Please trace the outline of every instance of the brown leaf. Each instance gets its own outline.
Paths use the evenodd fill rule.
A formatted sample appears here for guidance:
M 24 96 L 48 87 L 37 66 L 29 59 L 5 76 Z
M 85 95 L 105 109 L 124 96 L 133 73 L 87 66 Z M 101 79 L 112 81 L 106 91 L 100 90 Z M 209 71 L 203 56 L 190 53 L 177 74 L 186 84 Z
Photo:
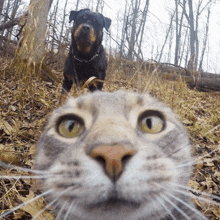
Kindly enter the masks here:
M 33 217 L 37 215 L 45 206 L 44 203 L 44 199 L 42 198 L 40 198 L 22 207 L 21 210 L 22 210 L 28 213 Z M 48 212 L 46 211 L 45 211 L 40 215 L 39 215 L 37 219 L 40 220 L 45 220 L 45 219 L 49 220 L 53 220 L 54 218 L 54 216 Z M 25 197 L 18 195 L 18 199 L 19 199 L 24 202 L 26 202 L 35 197 L 34 192 L 30 190 L 28 195 Z
M 14 164 L 15 165 L 19 165 L 21 161 L 20 160 L 18 156 L 15 152 L 14 147 L 9 145 L 7 146 L 0 144 L 0 161 L 1 161 Z
M 6 120 L 1 119 L 0 122 L 0 130 L 3 130 L 5 134 L 6 133 L 8 135 L 10 135 L 13 128 L 12 127 Z

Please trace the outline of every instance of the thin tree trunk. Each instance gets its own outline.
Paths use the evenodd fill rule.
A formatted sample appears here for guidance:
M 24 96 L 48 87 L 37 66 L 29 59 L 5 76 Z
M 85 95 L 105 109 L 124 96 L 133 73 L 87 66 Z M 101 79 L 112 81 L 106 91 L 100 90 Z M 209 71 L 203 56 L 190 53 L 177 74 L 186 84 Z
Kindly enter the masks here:
M 181 65 L 180 64 L 180 57 L 181 45 L 182 31 L 183 23 L 184 13 L 182 9 L 181 18 L 179 24 L 179 31 L 178 36 L 179 40 L 178 45 L 178 50 L 177 57 L 178 55 L 177 64 Z M 186 44 L 183 44 L 183 48 L 184 46 Z M 184 51 L 184 48 L 183 49 Z
M 125 38 L 126 32 L 125 30 L 126 28 L 125 29 L 126 25 L 127 18 L 126 20 L 127 12 L 127 0 L 126 0 L 125 5 L 124 16 L 123 23 L 122 34 L 120 46 L 119 52 L 120 56 L 121 59 L 124 55 L 123 51 L 125 44 Z
M 133 17 L 131 25 L 131 33 L 129 41 L 129 47 L 128 56 L 128 60 L 132 60 L 133 59 L 133 55 L 135 42 L 135 38 L 137 22 L 137 16 L 138 10 L 140 3 L 140 1 L 139 0 L 135 0 L 135 4 L 133 1 L 133 0 L 132 1 L 132 11 Z
M 10 20 L 14 20 L 19 7 L 19 2 L 20 4 L 21 0 L 15 0 L 14 3 L 11 15 L 10 16 Z M 6 38 L 11 39 L 11 35 L 13 28 L 12 26 L 11 28 L 7 30 L 7 32 L 5 36 Z
M 64 7 L 63 16 L 63 21 L 62 22 L 60 35 L 59 42 L 59 49 L 58 53 L 60 53 L 61 52 L 61 55 L 62 53 L 61 51 L 62 51 L 62 43 L 63 31 L 65 22 L 66 14 L 66 9 L 68 1 L 69 0 L 66 0 Z
M 144 34 L 146 19 L 149 7 L 149 1 L 151 0 L 146 0 L 145 6 L 143 12 L 140 26 L 140 30 L 141 34 L 138 46 L 138 57 L 141 57 L 143 60 L 143 56 L 141 48 L 142 48 L 142 43 Z M 137 37 L 138 39 L 138 36 Z
M 78 11 L 79 3 L 80 0 L 77 0 L 76 5 L 76 6 L 75 10 Z
M 176 15 L 176 38 L 175 53 L 175 57 L 174 64 L 177 65 L 178 65 L 178 61 L 179 47 L 179 40 L 180 42 L 179 35 L 179 29 L 178 31 L 179 25 L 178 10 L 178 4 L 177 0 L 175 0 L 175 7 L 176 13 L 175 11 Z
M 0 0 L 0 19 L 2 17 L 2 13 L 5 0 L 4 2 L 4 0 Z
M 172 26 L 173 20 L 173 18 L 176 12 L 174 12 L 171 16 L 169 28 L 168 28 L 164 42 L 164 43 L 160 52 L 160 54 L 158 62 L 160 62 L 162 57 L 164 48 L 168 39 Z
M 190 57 L 189 64 L 188 66 L 190 70 L 194 70 L 196 68 L 195 63 L 195 44 L 196 40 L 194 24 L 194 16 L 193 9 L 192 0 L 188 0 L 189 12 L 189 18 L 190 34 Z
M 96 12 L 99 12 L 99 8 L 101 4 L 101 0 L 98 0 L 97 3 L 96 8 Z
M 57 0 L 57 1 L 54 11 L 54 19 L 53 17 L 54 20 L 52 29 L 52 33 L 51 48 L 52 53 L 54 51 L 55 39 L 55 32 L 56 28 L 57 14 L 59 4 L 59 0 Z
M 203 47 L 201 56 L 200 60 L 199 69 L 200 72 L 202 70 L 202 66 L 204 57 L 204 54 L 206 49 L 208 36 L 209 28 L 210 12 L 211 5 L 208 9 L 208 13 L 206 25 L 206 29 L 204 38 L 203 43 Z
M 181 66 L 183 58 L 183 55 L 185 50 L 185 46 L 183 45 L 187 45 L 186 44 L 188 33 L 188 28 L 186 31 L 184 40 L 181 54 L 179 64 L 179 66 Z M 186 67 L 186 63 L 184 66 Z
M 5 14 L 6 16 L 7 15 L 6 17 L 5 15 L 3 20 L 2 24 L 3 22 L 3 24 L 7 22 L 8 18 L 7 19 L 8 14 L 9 14 L 10 2 L 12 0 L 8 0 L 7 5 L 5 10 Z M 4 29 L 1 34 L 3 37 L 4 35 Z

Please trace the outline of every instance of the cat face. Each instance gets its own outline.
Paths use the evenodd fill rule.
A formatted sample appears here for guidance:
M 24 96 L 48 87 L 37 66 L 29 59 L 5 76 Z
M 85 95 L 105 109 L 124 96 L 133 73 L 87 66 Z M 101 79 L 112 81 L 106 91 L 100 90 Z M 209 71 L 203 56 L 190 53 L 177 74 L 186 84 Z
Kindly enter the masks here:
M 170 108 L 147 94 L 141 95 L 136 93 L 119 91 L 113 93 L 97 92 L 76 98 L 70 98 L 66 104 L 54 111 L 38 143 L 36 166 L 39 170 L 47 171 L 51 175 L 42 181 L 42 186 L 45 191 L 53 190 L 47 197 L 48 201 L 55 204 L 55 209 L 60 219 L 114 220 L 155 219 L 188 219 L 203 219 L 194 210 L 192 203 L 185 189 L 190 176 L 191 168 L 183 165 L 191 162 L 190 145 L 185 130 Z

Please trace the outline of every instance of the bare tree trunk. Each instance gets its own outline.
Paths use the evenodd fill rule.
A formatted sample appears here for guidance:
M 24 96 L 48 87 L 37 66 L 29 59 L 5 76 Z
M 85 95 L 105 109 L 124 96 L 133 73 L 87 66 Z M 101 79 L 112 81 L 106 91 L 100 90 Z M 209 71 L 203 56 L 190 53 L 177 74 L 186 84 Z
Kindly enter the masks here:
M 196 14 L 195 25 L 195 65 L 194 63 L 195 68 L 193 69 L 197 69 L 198 62 L 199 52 L 199 47 L 198 32 L 199 24 L 200 8 L 203 0 L 202 1 L 200 0 L 199 1 L 197 8 Z
M 4 2 L 4 0 L 0 0 L 0 19 L 2 17 L 2 13 L 5 0 Z
M 175 0 L 175 4 L 176 16 L 176 38 L 175 53 L 174 64 L 177 65 L 178 65 L 178 64 L 180 60 L 180 56 L 179 58 L 180 52 L 180 47 L 182 46 L 180 46 L 182 31 L 183 21 L 184 13 L 182 9 L 181 17 L 179 20 L 179 9 L 178 11 L 179 7 L 178 8 L 179 4 L 179 1 Z
M 189 52 L 190 54 L 189 50 L 190 52 L 190 42 L 189 44 L 190 40 L 190 36 L 186 35 L 187 37 L 187 45 L 186 43 L 187 47 L 186 51 L 185 64 L 185 68 L 188 68 Z
M 178 29 L 179 25 L 178 10 L 178 4 L 177 0 L 175 0 L 175 4 L 176 16 L 176 38 L 175 53 L 175 57 L 174 64 L 177 65 L 178 65 L 178 61 L 179 47 L 179 40 L 180 42 L 179 35 L 179 31 Z
M 203 70 L 202 69 L 202 67 L 204 55 L 206 48 L 208 36 L 209 28 L 210 11 L 211 5 L 208 9 L 208 13 L 206 25 L 206 29 L 204 38 L 203 43 L 203 47 L 201 56 L 199 66 L 199 71 Z
M 31 0 L 30 6 L 29 7 L 29 11 L 26 26 L 25 24 L 21 48 L 19 50 L 18 54 L 18 58 L 28 61 L 28 65 L 29 64 L 39 65 L 42 61 L 45 55 L 45 42 L 47 26 L 47 20 L 48 12 L 50 8 L 52 1 L 53 0 Z
M 189 12 L 189 18 L 190 34 L 190 57 L 189 64 L 188 66 L 190 70 L 194 70 L 196 68 L 195 63 L 195 44 L 196 40 L 194 24 L 194 16 L 193 9 L 192 0 L 188 0 Z
M 133 17 L 131 25 L 131 33 L 129 43 L 128 60 L 132 60 L 133 59 L 133 55 L 135 42 L 135 38 L 137 22 L 137 17 L 138 11 L 140 4 L 140 0 L 135 0 L 135 2 L 134 4 L 134 0 L 132 0 L 131 4 L 132 6 L 132 11 Z
M 10 6 L 10 1 L 12 0 L 8 0 L 7 5 L 5 10 L 5 14 L 2 24 L 3 22 L 3 24 L 7 22 L 9 15 L 8 17 Z M 4 35 L 4 29 L 1 34 L 3 37 Z M 7 15 L 7 16 L 6 17 L 6 15 Z
M 19 7 L 19 5 L 21 2 L 21 0 L 15 0 L 14 3 L 11 15 L 10 16 L 10 20 L 14 20 Z M 7 30 L 7 32 L 5 36 L 6 38 L 11 39 L 11 35 L 13 28 L 12 26 L 11 28 Z
M 46 39 L 47 21 L 48 13 L 52 3 L 52 0 L 31 0 L 28 10 L 27 22 L 22 33 L 22 37 L 20 39 L 20 46 L 17 51 L 16 56 L 13 64 L 19 69 L 18 73 L 19 77 L 23 78 L 24 77 L 30 80 L 32 76 L 39 76 L 44 79 L 59 82 L 57 78 L 48 68 L 43 61 L 46 54 L 46 44 L 45 46 Z
M 181 44 L 182 31 L 183 23 L 184 13 L 182 9 L 181 18 L 179 22 L 179 26 L 178 41 L 178 46 L 177 57 L 178 55 L 177 61 L 177 65 L 181 62 L 180 59 L 180 55 L 181 49 L 182 49 L 184 52 L 184 45 L 186 44 L 183 44 L 183 49 L 181 47 L 181 46 L 180 42 Z M 187 31 L 188 33 L 188 30 Z
M 189 15 L 186 10 L 186 0 L 183 0 L 183 2 L 182 6 L 184 14 L 188 22 L 190 31 L 190 58 L 188 62 L 188 69 L 193 70 L 195 67 L 195 39 L 196 41 L 195 33 L 194 22 L 194 18 L 193 7 L 192 0 L 188 0 Z
M 125 45 L 125 36 L 126 34 L 125 29 L 127 21 L 126 16 L 127 18 L 127 0 L 126 0 L 125 5 L 124 17 L 123 22 L 122 33 L 120 47 L 119 52 L 120 58 L 124 57 L 124 53 L 123 52 Z
M 164 48 L 168 39 L 172 26 L 173 20 L 173 18 L 176 12 L 174 12 L 171 16 L 169 28 L 168 28 L 164 42 L 164 43 L 160 52 L 160 56 L 159 57 L 158 62 L 160 62 L 162 57 Z
M 141 32 L 141 34 L 138 46 L 138 57 L 141 57 L 143 60 L 143 55 L 141 50 L 142 46 L 143 37 L 145 28 L 146 19 L 149 7 L 149 1 L 151 0 L 146 0 L 144 10 L 143 10 L 141 22 L 139 30 L 137 34 L 136 39 L 138 39 L 139 32 Z
M 57 0 L 56 7 L 55 5 L 53 20 L 54 18 L 52 29 L 52 34 L 51 47 L 51 51 L 54 52 L 55 38 L 56 27 L 57 15 L 58 8 L 59 4 L 59 0 Z
M 58 53 L 61 53 L 62 55 L 63 48 L 62 47 L 62 43 L 63 31 L 65 22 L 66 14 L 66 9 L 68 1 L 69 0 L 66 0 L 64 7 L 63 15 L 63 19 L 61 27 L 60 37 L 59 40 L 59 44 Z
M 180 57 L 179 66 L 181 66 L 183 58 L 184 53 L 185 51 L 185 47 L 183 46 L 182 49 L 181 56 Z M 188 45 L 186 44 L 188 33 L 188 28 L 186 31 L 184 40 L 183 44 L 184 45 Z M 186 67 L 186 63 L 184 66 Z
M 103 9 L 103 1 L 102 0 L 98 0 L 97 3 L 96 8 L 96 12 L 100 12 L 101 13 Z
M 78 11 L 79 1 L 81 0 L 77 0 L 76 6 L 75 10 Z
M 169 48 L 167 62 L 171 63 L 171 54 L 173 54 L 172 50 L 173 38 L 173 33 L 174 35 L 173 30 L 171 27 L 170 37 Z

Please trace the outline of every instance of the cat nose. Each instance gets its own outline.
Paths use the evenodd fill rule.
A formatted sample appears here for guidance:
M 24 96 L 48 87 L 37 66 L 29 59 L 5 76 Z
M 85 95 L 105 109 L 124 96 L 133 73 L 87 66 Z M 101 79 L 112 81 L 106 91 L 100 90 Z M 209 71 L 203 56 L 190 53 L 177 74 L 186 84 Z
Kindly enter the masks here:
M 105 168 L 106 173 L 110 176 L 110 178 L 114 180 L 115 181 L 119 176 L 123 170 L 124 166 L 124 165 L 128 159 L 132 157 L 136 152 L 136 150 L 126 146 L 116 145 L 112 146 L 110 145 L 104 146 L 106 145 L 102 146 L 99 146 L 95 148 L 90 152 L 90 156 L 95 159 L 101 163 L 102 163 Z

